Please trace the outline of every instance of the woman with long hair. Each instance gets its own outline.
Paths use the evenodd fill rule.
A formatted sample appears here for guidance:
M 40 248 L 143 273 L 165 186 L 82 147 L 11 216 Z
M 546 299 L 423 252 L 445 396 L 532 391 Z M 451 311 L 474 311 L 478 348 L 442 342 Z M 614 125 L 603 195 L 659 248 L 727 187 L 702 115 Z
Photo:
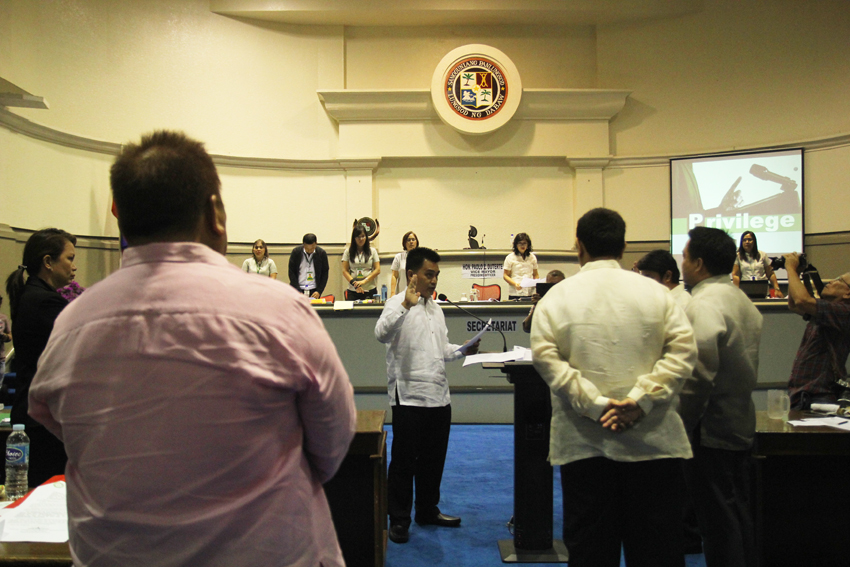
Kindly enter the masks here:
M 266 244 L 261 238 L 254 242 L 252 249 L 252 257 L 245 260 L 242 266 L 242 270 L 249 273 L 253 273 L 277 279 L 278 272 L 274 261 L 269 258 L 268 249 Z
M 513 242 L 513 252 L 506 257 L 503 268 L 504 272 L 504 279 L 512 288 L 508 295 L 531 296 L 535 288 L 521 288 L 521 282 L 524 277 L 538 279 L 538 263 L 537 258 L 533 253 L 531 238 L 527 233 L 522 232 L 515 235 Z
M 402 237 L 402 252 L 398 253 L 393 260 L 391 268 L 392 274 L 389 294 L 391 297 L 408 286 L 408 281 L 406 271 L 406 259 L 409 251 L 419 247 L 419 241 L 417 236 L 413 231 L 409 231 Z M 401 289 L 397 291 L 397 286 L 401 281 Z
M 75 276 L 76 267 L 74 263 L 76 237 L 60 229 L 50 228 L 34 232 L 25 244 L 22 262 L 6 279 L 6 289 L 10 304 L 15 354 L 15 370 L 19 382 L 11 412 L 11 424 L 24 423 L 32 444 L 28 481 L 33 486 L 41 484 L 54 475 L 63 474 L 67 460 L 63 443 L 39 423 L 28 416 L 28 394 L 32 380 L 36 373 L 38 360 L 46 346 L 55 321 L 68 302 L 57 290 L 71 283 Z
M 759 250 L 755 233 L 751 231 L 745 231 L 741 236 L 740 243 L 735 263 L 733 267 L 732 276 L 734 284 L 739 287 L 741 280 L 769 280 L 778 298 L 784 297 L 780 289 L 776 275 L 770 265 L 770 261 L 766 253 Z
M 342 260 L 343 276 L 348 283 L 346 293 L 346 300 L 361 300 L 371 298 L 374 294 L 377 278 L 380 273 L 380 262 L 377 249 L 371 247 L 364 226 L 356 225 L 352 232 L 350 246 L 344 250 Z

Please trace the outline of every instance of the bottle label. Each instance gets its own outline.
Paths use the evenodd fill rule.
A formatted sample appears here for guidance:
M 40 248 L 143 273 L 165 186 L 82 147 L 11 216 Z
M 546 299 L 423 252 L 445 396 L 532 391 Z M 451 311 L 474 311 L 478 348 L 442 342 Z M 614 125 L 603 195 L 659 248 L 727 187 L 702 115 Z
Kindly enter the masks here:
M 6 446 L 6 465 L 21 465 L 28 464 L 29 456 L 29 446 Z

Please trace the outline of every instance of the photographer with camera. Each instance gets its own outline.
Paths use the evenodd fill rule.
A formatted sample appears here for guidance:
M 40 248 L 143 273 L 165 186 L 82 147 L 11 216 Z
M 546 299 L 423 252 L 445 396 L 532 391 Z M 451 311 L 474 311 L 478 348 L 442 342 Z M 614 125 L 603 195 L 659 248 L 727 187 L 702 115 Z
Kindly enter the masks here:
M 812 403 L 836 403 L 841 393 L 848 387 L 845 365 L 850 351 L 850 273 L 846 273 L 825 285 L 820 293 L 820 299 L 815 299 L 809 292 L 799 276 L 806 269 L 805 260 L 795 253 L 784 256 L 786 270 L 788 274 L 788 305 L 790 310 L 803 316 L 808 322 L 802 341 L 794 361 L 788 386 L 792 409 L 809 409 Z

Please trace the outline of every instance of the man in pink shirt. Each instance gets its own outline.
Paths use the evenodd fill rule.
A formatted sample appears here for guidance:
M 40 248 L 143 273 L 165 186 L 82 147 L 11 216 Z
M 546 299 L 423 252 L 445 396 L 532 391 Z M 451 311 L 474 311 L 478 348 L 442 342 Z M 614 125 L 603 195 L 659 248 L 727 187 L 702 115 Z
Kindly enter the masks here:
M 71 551 L 75 565 L 118 566 L 215 566 L 252 565 L 342 566 L 343 561 L 322 484 L 333 476 L 346 454 L 356 423 L 352 386 L 330 339 L 307 300 L 289 287 L 267 278 L 251 277 L 226 261 L 226 220 L 216 168 L 201 144 L 178 133 L 157 132 L 123 148 L 111 170 L 111 184 L 119 225 L 130 246 L 125 252 L 122 267 L 72 303 L 57 320 L 30 390 L 30 414 L 64 441 L 69 458 L 66 470 Z

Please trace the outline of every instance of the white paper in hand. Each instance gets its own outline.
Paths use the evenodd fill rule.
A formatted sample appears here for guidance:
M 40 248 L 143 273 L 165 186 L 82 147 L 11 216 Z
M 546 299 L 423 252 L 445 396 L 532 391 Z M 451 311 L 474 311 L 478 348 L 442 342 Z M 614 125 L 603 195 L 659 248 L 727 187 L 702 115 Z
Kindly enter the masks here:
M 484 328 L 465 344 L 460 346 L 456 351 L 462 353 L 460 354 L 466 355 L 468 348 L 477 342 L 491 327 L 492 319 L 489 319 Z

